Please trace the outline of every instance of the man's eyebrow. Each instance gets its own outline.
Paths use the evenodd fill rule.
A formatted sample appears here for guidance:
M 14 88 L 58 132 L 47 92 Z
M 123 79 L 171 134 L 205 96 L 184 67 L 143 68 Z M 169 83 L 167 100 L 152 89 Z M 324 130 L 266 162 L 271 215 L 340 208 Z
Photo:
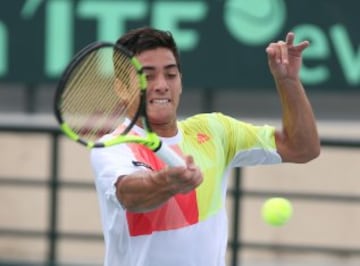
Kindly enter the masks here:
M 176 64 L 168 64 L 170 65 L 166 65 L 162 68 L 167 69 L 178 68 L 178 65 Z M 143 66 L 143 68 L 142 69 L 146 71 L 152 71 L 156 69 L 156 67 L 152 66 Z
M 174 68 L 178 68 L 178 65 L 176 64 L 171 64 L 167 65 L 163 68 L 167 69 Z

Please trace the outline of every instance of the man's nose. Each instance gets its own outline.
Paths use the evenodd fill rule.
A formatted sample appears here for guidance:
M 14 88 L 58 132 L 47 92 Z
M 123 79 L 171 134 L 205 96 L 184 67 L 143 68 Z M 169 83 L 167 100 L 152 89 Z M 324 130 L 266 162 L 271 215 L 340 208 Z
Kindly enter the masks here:
M 165 92 L 169 90 L 169 88 L 168 83 L 166 79 L 163 75 L 159 75 L 156 80 L 155 84 L 154 85 L 154 89 L 159 92 Z

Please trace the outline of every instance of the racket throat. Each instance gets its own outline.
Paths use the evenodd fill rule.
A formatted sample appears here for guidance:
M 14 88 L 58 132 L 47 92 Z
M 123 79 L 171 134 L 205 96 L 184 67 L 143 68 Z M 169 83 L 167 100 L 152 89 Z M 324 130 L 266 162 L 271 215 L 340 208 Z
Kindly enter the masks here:
M 148 141 L 146 146 L 150 148 L 153 152 L 158 152 L 156 151 L 160 150 L 162 143 L 158 136 L 154 133 L 152 132 L 148 132 L 148 137 L 147 135 Z

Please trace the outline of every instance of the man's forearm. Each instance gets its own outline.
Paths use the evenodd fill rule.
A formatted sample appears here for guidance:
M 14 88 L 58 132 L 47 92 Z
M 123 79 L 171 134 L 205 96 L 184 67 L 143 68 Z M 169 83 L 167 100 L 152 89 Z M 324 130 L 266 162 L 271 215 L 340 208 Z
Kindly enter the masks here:
M 123 207 L 129 211 L 136 212 L 140 212 L 149 211 L 158 207 L 164 203 L 174 194 L 171 188 L 171 186 L 166 183 L 163 177 L 159 176 L 158 177 L 159 173 L 155 172 L 140 171 L 129 175 L 120 177 L 116 185 L 116 194 L 118 199 Z
M 283 134 L 289 148 L 294 151 L 294 158 L 291 159 L 296 162 L 306 162 L 318 156 L 319 152 L 319 140 L 315 118 L 311 105 L 304 89 L 299 79 L 283 79 L 281 80 L 277 80 L 276 83 L 280 97 L 283 115 Z

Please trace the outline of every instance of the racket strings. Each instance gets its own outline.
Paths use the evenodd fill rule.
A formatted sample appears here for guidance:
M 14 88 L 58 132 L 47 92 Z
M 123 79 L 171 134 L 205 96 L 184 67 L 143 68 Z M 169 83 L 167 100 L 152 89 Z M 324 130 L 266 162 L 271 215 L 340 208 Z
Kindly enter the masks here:
M 93 51 L 84 57 L 75 67 L 70 75 L 63 93 L 62 98 L 61 110 L 64 119 L 71 129 L 82 138 L 93 141 L 95 141 L 102 136 L 115 130 L 124 120 L 126 116 L 132 117 L 137 110 L 139 103 L 139 83 L 136 69 L 131 63 L 130 58 L 118 51 L 114 53 L 113 47 L 103 47 Z

